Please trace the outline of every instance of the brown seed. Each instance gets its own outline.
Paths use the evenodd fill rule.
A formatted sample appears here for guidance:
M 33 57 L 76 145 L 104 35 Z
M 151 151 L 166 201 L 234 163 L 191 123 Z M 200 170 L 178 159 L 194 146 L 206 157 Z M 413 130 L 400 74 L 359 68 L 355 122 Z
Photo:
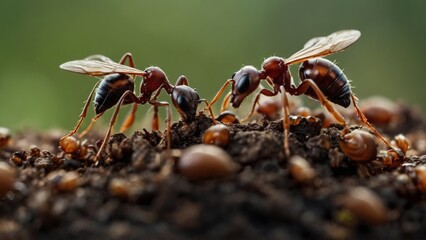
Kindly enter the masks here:
M 343 136 L 343 141 L 339 141 L 339 145 L 342 151 L 351 159 L 355 161 L 367 161 L 375 159 L 377 156 L 377 146 L 375 136 L 369 133 L 359 129 L 357 129 Z
M 374 125 L 378 125 L 383 126 L 390 124 L 392 121 L 398 117 L 398 110 L 397 106 L 393 102 L 386 98 L 382 97 L 372 97 L 362 101 L 360 105 L 361 110 L 369 121 Z
M 76 189 L 80 183 L 80 177 L 78 173 L 73 171 L 67 172 L 63 170 L 58 170 L 60 171 L 55 171 L 48 174 L 47 179 L 52 183 L 54 187 L 60 191 L 66 192 L 70 192 Z
M 17 166 L 21 166 L 23 163 L 27 158 L 27 153 L 23 150 L 19 150 L 21 151 L 16 152 L 15 151 L 10 159 L 10 161 L 14 163 Z
M 399 135 L 395 136 L 395 140 L 393 141 L 398 148 L 405 154 L 409 148 L 410 145 L 408 139 L 402 134 L 397 134 Z
M 421 192 L 426 193 L 426 167 L 425 165 L 421 165 L 419 166 L 418 166 L 414 169 L 417 176 L 417 187 Z
M 80 146 L 79 142 L 76 138 L 72 136 L 68 136 L 60 141 L 60 146 L 62 150 L 66 153 L 74 153 L 78 151 Z
M 219 146 L 224 146 L 228 144 L 230 140 L 230 131 L 228 127 L 224 125 L 220 124 L 216 125 L 214 125 L 209 128 L 204 132 L 202 141 L 206 144 L 213 144 Z
M 57 185 L 58 190 L 67 192 L 75 190 L 79 184 L 80 180 L 80 179 L 79 175 L 75 172 L 73 171 L 69 171 L 71 172 L 66 172 L 62 177 L 58 184 Z
M 228 124 L 227 125 L 231 124 L 235 124 L 239 123 L 239 121 L 235 114 L 229 111 L 225 111 L 221 113 L 220 113 L 216 120 L 224 124 Z
M 289 163 L 289 167 L 290 173 L 294 179 L 298 182 L 305 183 L 312 181 L 315 176 L 315 171 L 307 160 L 297 155 L 290 158 Z
M 331 125 L 335 123 L 336 123 L 336 121 L 328 112 L 323 110 L 324 109 L 318 109 L 313 112 L 313 116 L 320 119 L 322 122 L 322 124 L 323 128 L 327 128 Z
M 207 145 L 201 144 L 190 147 L 184 151 L 181 157 L 178 162 L 177 167 L 178 171 L 183 175 L 190 180 L 198 180 L 223 177 L 231 174 L 237 170 L 237 166 L 232 160 L 230 155 L 219 147 L 212 145 Z
M 396 167 L 401 165 L 404 159 L 393 149 L 389 149 L 384 155 L 382 158 L 383 163 L 385 166 Z
M 35 159 L 34 163 L 34 167 L 38 168 L 39 169 L 44 169 L 48 171 L 52 170 L 52 169 L 54 166 L 51 158 L 47 156 L 42 156 L 36 159 Z
M 275 120 L 279 118 L 281 111 L 280 112 L 281 108 L 282 110 L 281 103 L 278 99 L 272 98 L 263 98 L 260 102 L 259 100 L 259 104 L 257 107 L 256 111 L 261 114 L 265 116 L 265 118 L 269 119 L 270 120 Z
M 2 127 L 0 127 L 0 147 L 2 147 L 7 146 L 10 140 L 11 136 L 10 130 L 6 128 Z
M 0 162 L 0 197 L 4 196 L 6 193 L 13 189 L 15 181 L 16 181 L 16 172 L 14 168 L 13 168 L 8 164 L 4 162 Z
M 130 187 L 127 181 L 117 178 L 115 178 L 111 180 L 109 184 L 109 191 L 112 195 L 124 198 L 128 198 L 130 194 L 129 189 Z
M 338 198 L 337 202 L 342 205 L 356 216 L 361 220 L 367 223 L 377 225 L 384 224 L 387 220 L 387 209 L 382 199 L 375 193 L 369 189 L 364 187 L 357 187 L 352 189 L 345 195 Z
M 299 115 L 303 117 L 307 117 L 312 115 L 312 114 L 311 110 L 307 107 L 303 106 L 300 106 L 295 109 L 293 114 L 295 115 Z

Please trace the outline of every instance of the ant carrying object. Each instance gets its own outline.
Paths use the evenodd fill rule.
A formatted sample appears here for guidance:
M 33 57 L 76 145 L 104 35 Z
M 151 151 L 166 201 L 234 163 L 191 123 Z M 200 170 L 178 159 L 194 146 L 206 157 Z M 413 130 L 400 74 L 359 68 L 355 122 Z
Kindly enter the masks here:
M 106 144 L 111 134 L 119 112 L 122 105 L 133 103 L 133 108 L 123 124 L 120 131 L 123 132 L 133 124 L 138 104 L 149 104 L 154 106 L 153 129 L 158 130 L 159 123 L 158 112 L 158 107 L 163 106 L 167 107 L 167 149 L 170 149 L 171 112 L 167 101 L 158 101 L 157 98 L 163 88 L 171 97 L 171 101 L 185 122 L 189 123 L 195 120 L 198 103 L 205 102 L 210 112 L 213 122 L 216 123 L 211 110 L 210 105 L 205 99 L 201 99 L 195 89 L 188 86 L 188 79 L 184 76 L 180 76 L 177 81 L 175 87 L 171 84 L 163 70 L 158 67 L 148 67 L 144 71 L 134 68 L 133 56 L 129 53 L 126 53 L 117 64 L 107 57 L 100 55 L 94 55 L 81 60 L 70 61 L 60 65 L 60 68 L 73 72 L 97 77 L 100 76 L 106 76 L 96 83 L 89 95 L 79 119 L 74 129 L 61 138 L 60 142 L 77 132 L 86 115 L 89 104 L 96 91 L 94 103 L 96 115 L 89 126 L 80 136 L 81 137 L 89 131 L 97 119 L 102 116 L 105 111 L 114 106 L 116 107 L 111 119 L 107 133 L 95 159 L 99 159 L 100 155 Z M 143 78 L 140 87 L 140 95 L 136 96 L 134 89 L 134 81 L 137 75 Z M 124 65 L 127 59 L 129 63 L 129 66 Z
M 265 80 L 274 90 L 262 89 L 256 96 L 251 111 L 242 121 L 246 120 L 255 112 L 255 108 L 259 101 L 260 94 L 271 97 L 281 93 L 282 102 L 284 137 L 283 145 L 286 156 L 290 155 L 288 140 L 288 132 L 290 127 L 289 116 L 289 103 L 286 93 L 297 96 L 304 94 L 319 101 L 336 120 L 340 124 L 346 127 L 345 121 L 343 117 L 335 108 L 332 103 L 347 107 L 352 102 L 362 122 L 391 149 L 400 153 L 400 151 L 392 147 L 368 121 L 357 105 L 357 99 L 351 89 L 348 79 L 341 69 L 334 63 L 326 59 L 320 57 L 326 56 L 344 50 L 358 40 L 361 34 L 358 30 L 341 30 L 324 37 L 317 37 L 310 40 L 306 43 L 302 49 L 286 59 L 280 57 L 274 56 L 265 59 L 261 66 L 261 71 L 252 66 L 245 66 L 233 74 L 231 78 L 223 85 L 211 102 L 211 106 L 216 102 L 224 91 L 227 85 L 231 84 L 232 88 L 223 101 L 221 111 L 226 110 L 230 102 L 234 108 L 238 108 L 244 99 L 258 88 L 261 80 Z M 300 84 L 296 86 L 289 71 L 289 65 L 301 63 L 299 70 Z

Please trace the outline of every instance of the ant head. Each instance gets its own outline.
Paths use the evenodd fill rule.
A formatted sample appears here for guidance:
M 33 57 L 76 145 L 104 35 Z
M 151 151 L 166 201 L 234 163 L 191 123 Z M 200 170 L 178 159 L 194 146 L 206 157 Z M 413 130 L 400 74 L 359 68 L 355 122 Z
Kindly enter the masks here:
M 252 66 L 245 66 L 231 76 L 235 83 L 232 91 L 231 98 L 231 103 L 234 108 L 238 108 L 243 100 L 250 94 L 259 86 L 261 78 L 260 79 L 260 74 L 257 69 Z
M 272 56 L 264 60 L 264 61 L 261 66 L 261 68 L 265 71 L 266 75 L 273 79 L 276 79 L 282 77 L 287 70 L 288 72 L 288 66 L 284 63 L 284 59 L 276 56 Z
M 174 89 L 171 96 L 173 104 L 185 122 L 189 123 L 194 121 L 197 111 L 198 104 L 200 103 L 200 98 L 196 90 L 186 85 L 177 85 Z
M 142 95 L 146 96 L 150 96 L 153 92 L 157 91 L 159 88 L 164 87 L 167 92 L 171 91 L 171 86 L 165 73 L 162 69 L 158 67 L 152 66 L 153 67 L 149 67 L 144 70 L 147 73 L 143 76 L 143 80 L 141 83 L 140 90 Z
M 159 81 L 167 79 L 167 77 L 165 73 L 161 68 L 153 66 L 147 68 L 143 71 L 147 74 L 142 78 L 147 81 Z

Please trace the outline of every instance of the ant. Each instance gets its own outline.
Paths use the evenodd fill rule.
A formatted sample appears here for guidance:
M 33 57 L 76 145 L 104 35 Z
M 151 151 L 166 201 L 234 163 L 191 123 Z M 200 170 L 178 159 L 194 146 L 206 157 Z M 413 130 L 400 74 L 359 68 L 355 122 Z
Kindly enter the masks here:
M 133 107 L 122 127 L 120 132 L 124 131 L 133 124 L 138 103 L 142 105 L 147 103 L 154 106 L 154 114 L 152 126 L 154 130 L 158 130 L 158 107 L 163 106 L 167 108 L 167 149 L 170 150 L 171 113 L 168 101 L 158 101 L 157 98 L 163 88 L 171 98 L 173 104 L 186 123 L 194 122 L 197 109 L 199 103 L 204 102 L 209 110 L 214 124 L 216 124 L 209 102 L 205 99 L 201 99 L 195 89 L 188 86 L 188 79 L 183 75 L 178 78 L 175 87 L 170 83 L 165 73 L 161 68 L 153 66 L 147 68 L 143 71 L 135 68 L 133 58 L 130 53 L 126 53 L 121 59 L 119 63 L 114 62 L 107 57 L 100 55 L 94 55 L 84 59 L 67 62 L 61 65 L 60 68 L 73 72 L 79 73 L 91 76 L 105 76 L 102 80 L 98 81 L 90 93 L 76 126 L 70 133 L 60 139 L 62 141 L 76 132 L 79 128 L 86 115 L 89 104 L 95 91 L 96 91 L 95 99 L 94 103 L 96 115 L 87 129 L 82 134 L 86 133 L 92 126 L 95 121 L 108 109 L 117 106 L 110 121 L 108 130 L 95 158 L 97 161 L 111 134 L 119 112 L 122 105 L 134 103 Z M 143 78 L 140 87 L 140 96 L 136 96 L 134 92 L 134 81 L 137 75 Z M 129 66 L 123 65 L 127 59 L 129 62 Z
M 360 31 L 356 30 L 342 30 L 333 33 L 327 36 L 314 38 L 308 41 L 301 50 L 286 59 L 276 56 L 272 56 L 264 60 L 259 71 L 254 66 L 245 66 L 233 74 L 231 79 L 227 80 L 210 103 L 213 105 L 219 98 L 224 91 L 227 85 L 231 84 L 232 88 L 223 101 L 221 111 L 226 110 L 230 102 L 234 108 L 238 108 L 244 99 L 258 88 L 261 80 L 265 80 L 273 89 L 272 91 L 268 89 L 262 89 L 256 95 L 250 114 L 241 121 L 247 120 L 255 111 L 255 107 L 259 102 L 260 95 L 271 97 L 281 93 L 283 117 L 284 139 L 283 143 L 286 156 L 289 157 L 290 153 L 288 143 L 288 132 L 290 127 L 289 112 L 289 102 L 286 93 L 297 96 L 304 94 L 320 102 L 337 121 L 346 128 L 346 124 L 344 118 L 335 108 L 332 104 L 333 103 L 346 107 L 352 102 L 362 122 L 390 148 L 396 152 L 402 157 L 404 155 L 398 150 L 393 148 L 368 121 L 357 105 L 358 100 L 352 91 L 347 77 L 337 65 L 330 61 L 321 57 L 336 53 L 345 49 L 358 40 L 361 35 Z M 300 85 L 296 86 L 289 71 L 289 65 L 301 63 L 299 69 Z

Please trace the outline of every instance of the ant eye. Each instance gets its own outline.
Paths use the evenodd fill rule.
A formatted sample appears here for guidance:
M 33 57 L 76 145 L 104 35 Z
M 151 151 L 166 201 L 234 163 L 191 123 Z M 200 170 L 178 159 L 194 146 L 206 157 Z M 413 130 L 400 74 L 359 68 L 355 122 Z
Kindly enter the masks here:
M 250 83 L 250 77 L 247 75 L 245 75 L 237 81 L 236 87 L 239 93 L 243 93 L 247 91 L 249 89 Z
M 236 72 L 234 72 L 231 77 L 231 79 L 235 79 L 234 78 L 236 74 Z
M 184 95 L 180 95 L 177 99 L 177 103 L 179 107 L 182 111 L 187 112 L 190 108 L 190 102 L 188 98 Z

